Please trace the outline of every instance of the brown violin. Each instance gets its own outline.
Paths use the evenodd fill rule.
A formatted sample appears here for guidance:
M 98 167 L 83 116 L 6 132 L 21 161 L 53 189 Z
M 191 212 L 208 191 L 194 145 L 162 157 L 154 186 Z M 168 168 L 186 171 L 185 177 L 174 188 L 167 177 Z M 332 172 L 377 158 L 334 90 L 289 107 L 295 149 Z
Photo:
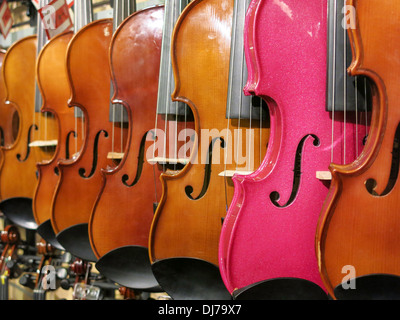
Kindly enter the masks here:
M 363 152 L 354 162 L 348 165 L 339 165 L 335 163 L 330 166 L 332 174 L 332 183 L 321 214 L 316 239 L 316 246 L 321 276 L 330 295 L 336 299 L 399 299 L 400 253 L 399 239 L 400 231 L 400 221 L 397 215 L 399 208 L 399 190 L 398 180 L 400 152 L 399 143 L 400 135 L 398 97 L 399 44 L 395 36 L 399 27 L 400 7 L 398 1 L 356 0 L 345 1 L 346 18 L 353 20 L 348 29 L 353 55 L 353 61 L 349 69 L 350 75 L 361 75 L 369 78 L 372 83 L 373 106 L 370 133 Z
M 194 116 L 195 127 L 186 146 L 190 156 L 183 169 L 175 174 L 161 174 L 163 191 L 160 203 L 157 208 L 150 232 L 149 249 L 153 273 L 163 289 L 174 299 L 231 299 L 230 295 L 222 282 L 218 267 L 218 244 L 222 223 L 233 194 L 232 175 L 237 172 L 252 172 L 259 166 L 262 155 L 266 149 L 268 134 L 266 123 L 252 127 L 252 118 L 244 119 L 239 116 L 233 117 L 228 107 L 228 92 L 229 84 L 233 15 L 233 1 L 195 0 L 186 7 L 175 25 L 171 45 L 172 62 L 175 82 L 175 88 L 171 99 L 187 104 L 190 108 Z
M 158 284 L 152 273 L 148 256 L 148 235 L 154 212 L 154 204 L 160 200 L 154 197 L 154 188 L 161 194 L 160 183 L 154 184 L 162 171 L 146 160 L 146 152 L 152 145 L 152 141 L 147 136 L 154 127 L 154 116 L 156 112 L 160 65 L 161 43 L 163 34 L 164 6 L 156 6 L 141 10 L 129 16 L 119 27 L 114 34 L 110 47 L 110 63 L 114 88 L 113 103 L 122 104 L 126 109 L 129 122 L 126 145 L 123 156 L 117 167 L 103 170 L 101 190 L 99 194 L 89 221 L 89 236 L 92 248 L 97 258 L 96 268 L 104 275 L 122 285 L 131 288 L 146 290 L 158 290 Z M 115 3 L 115 6 L 123 5 L 125 2 Z
M 66 54 L 69 43 L 74 35 L 74 31 L 66 31 L 52 38 L 44 47 L 39 54 L 37 64 L 37 82 L 43 98 L 42 112 L 46 112 L 50 113 L 55 117 L 58 127 L 58 142 L 52 159 L 37 164 L 38 180 L 33 199 L 33 213 L 38 226 L 37 231 L 44 239 L 59 249 L 63 247 L 57 241 L 51 224 L 52 204 L 53 197 L 59 178 L 58 161 L 72 159 L 80 151 L 83 139 L 82 125 L 84 120 L 83 116 L 77 116 L 76 109 L 68 107 L 68 100 L 70 96 L 70 89 L 65 61 Z M 75 30 L 78 30 L 88 23 L 90 16 L 90 8 L 80 7 L 81 1 L 80 4 L 75 4 Z
M 40 19 L 38 19 L 37 35 L 26 37 L 16 42 L 8 49 L 3 61 L 2 69 L 4 82 L 6 89 L 6 96 L 5 103 L 7 107 L 17 111 L 19 121 L 18 134 L 14 142 L 10 145 L 3 146 L 3 160 L 0 178 L 1 210 L 16 225 L 29 229 L 37 229 L 37 224 L 32 213 L 32 199 L 37 179 L 36 162 L 45 161 L 51 159 L 57 140 L 57 125 L 54 118 L 48 113 L 41 113 L 40 109 L 42 104 L 41 97 L 36 81 L 36 63 L 38 55 L 45 43 L 46 35 Z M 41 6 L 47 5 L 48 1 L 41 0 Z
M 113 145 L 113 140 L 119 141 L 125 139 L 126 128 L 109 120 L 111 77 L 109 65 L 109 47 L 113 31 L 113 19 L 101 19 L 88 24 L 77 32 L 70 41 L 66 55 L 66 64 L 71 91 L 71 95 L 68 103 L 69 107 L 77 107 L 84 116 L 84 138 L 80 152 L 72 160 L 58 160 L 59 179 L 53 196 L 51 222 L 58 242 L 69 252 L 82 259 L 89 261 L 97 260 L 91 248 L 88 233 L 88 223 L 93 206 L 101 189 L 102 183 L 101 168 L 113 167 L 116 163 L 107 156 L 111 150 L 117 153 L 122 153 L 125 143 Z M 75 2 L 82 6 L 85 11 L 90 2 Z

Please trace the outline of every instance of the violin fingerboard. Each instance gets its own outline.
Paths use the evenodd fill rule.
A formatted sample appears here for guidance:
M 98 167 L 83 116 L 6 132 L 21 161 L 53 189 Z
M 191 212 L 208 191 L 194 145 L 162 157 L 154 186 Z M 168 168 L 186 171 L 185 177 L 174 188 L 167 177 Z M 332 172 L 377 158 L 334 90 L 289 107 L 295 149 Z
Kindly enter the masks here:
M 348 10 L 344 7 L 345 3 L 344 0 L 329 0 L 328 31 L 328 50 L 327 95 L 326 111 L 371 111 L 371 91 L 368 79 L 360 76 L 353 77 L 348 74 L 347 69 L 350 65 L 352 61 L 352 55 L 349 37 L 346 28 L 348 19 L 356 18 L 348 15 Z

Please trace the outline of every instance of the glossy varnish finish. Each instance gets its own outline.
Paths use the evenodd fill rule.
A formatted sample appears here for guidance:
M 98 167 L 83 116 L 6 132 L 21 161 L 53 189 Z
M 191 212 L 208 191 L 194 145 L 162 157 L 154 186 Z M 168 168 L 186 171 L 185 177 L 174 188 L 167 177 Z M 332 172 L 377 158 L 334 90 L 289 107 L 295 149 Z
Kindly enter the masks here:
M 117 30 L 111 43 L 110 60 L 114 85 L 116 89 L 113 101 L 124 105 L 128 113 L 129 125 L 128 139 L 123 159 L 115 169 L 103 171 L 103 184 L 89 223 L 90 240 L 95 253 L 98 258 L 112 250 L 127 245 L 135 245 L 147 248 L 149 231 L 154 212 L 153 204 L 160 200 L 155 198 L 155 194 L 161 195 L 161 186 L 159 182 L 160 169 L 150 164 L 146 158 L 146 152 L 152 146 L 151 137 L 146 136 L 148 132 L 154 128 L 154 119 L 156 112 L 160 62 L 162 32 L 164 12 L 164 6 L 146 9 L 138 12 L 129 17 Z M 156 183 L 158 192 L 154 192 Z
M 350 0 L 347 4 L 356 8 L 357 29 L 350 29 L 350 36 L 354 56 L 350 71 L 352 75 L 364 75 L 370 78 L 376 87 L 374 94 L 375 101 L 371 123 L 371 130 L 367 144 L 361 156 L 353 163 L 347 166 L 331 165 L 333 177 L 331 188 L 322 212 L 317 235 L 317 250 L 322 278 L 330 294 L 335 297 L 334 289 L 340 285 L 346 275 L 348 280 L 355 275 L 358 279 L 364 276 L 382 274 L 400 276 L 400 220 L 398 216 L 400 202 L 398 178 L 398 129 L 400 118 L 400 109 L 398 105 L 398 86 L 400 74 L 399 43 L 396 36 L 399 32 L 400 7 L 398 1 L 384 1 L 370 0 L 366 1 Z M 342 269 L 348 265 L 355 269 Z
M 113 123 L 109 121 L 110 93 L 111 78 L 109 64 L 109 47 L 113 30 L 112 19 L 101 19 L 87 25 L 75 34 L 68 47 L 66 59 L 69 81 L 71 89 L 71 97 L 68 105 L 80 108 L 84 115 L 84 138 L 82 147 L 77 157 L 70 160 L 59 160 L 59 166 L 60 176 L 53 199 L 51 223 L 56 234 L 68 228 L 80 225 L 86 225 L 81 236 L 88 240 L 87 226 L 93 206 L 101 188 L 102 177 L 100 169 L 114 164 L 106 157 L 112 149 L 112 141 L 111 136 L 113 128 Z M 82 244 L 73 242 L 76 235 L 67 238 L 79 249 L 83 248 Z M 122 131 L 117 127 L 115 131 L 117 135 Z M 83 258 L 78 253 L 74 252 L 78 257 Z

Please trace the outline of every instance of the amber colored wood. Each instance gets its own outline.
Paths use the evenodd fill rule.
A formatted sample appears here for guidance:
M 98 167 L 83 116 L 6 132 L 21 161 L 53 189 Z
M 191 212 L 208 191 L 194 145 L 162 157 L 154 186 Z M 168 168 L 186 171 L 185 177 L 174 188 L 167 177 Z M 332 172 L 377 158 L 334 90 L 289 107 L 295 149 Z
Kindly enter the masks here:
M 113 31 L 112 19 L 101 19 L 88 24 L 74 35 L 68 47 L 66 59 L 69 81 L 72 91 L 69 106 L 78 106 L 84 113 L 84 137 L 81 150 L 75 159 L 67 160 L 59 160 L 59 167 L 60 175 L 53 199 L 51 220 L 53 228 L 56 234 L 73 225 L 88 223 L 93 206 L 101 189 L 102 179 L 101 168 L 114 165 L 112 161 L 107 158 L 108 153 L 112 150 L 112 140 L 113 124 L 109 119 L 111 75 L 109 65 L 109 47 Z M 115 127 L 116 140 L 120 140 L 119 135 L 123 130 Z M 116 148 L 115 152 L 122 152 Z M 98 143 L 96 148 L 96 139 Z
M 37 80 L 43 99 L 42 111 L 50 112 L 56 119 L 58 126 L 58 143 L 54 154 L 51 160 L 43 162 L 37 164 L 38 174 L 38 181 L 33 199 L 33 211 L 36 222 L 39 226 L 51 218 L 52 201 L 55 189 L 59 178 L 57 165 L 60 159 L 69 159 L 80 150 L 82 139 L 81 124 L 82 118 L 75 118 L 74 113 L 74 108 L 68 108 L 68 100 L 70 97 L 70 90 L 67 71 L 65 64 L 65 59 L 68 45 L 73 36 L 73 32 L 69 31 L 56 36 L 49 41 L 41 51 L 37 63 Z
M 249 170 L 245 166 L 237 164 L 232 150 L 226 148 L 232 141 L 233 131 L 238 128 L 238 120 L 226 120 L 226 112 L 233 9 L 233 1 L 207 0 L 191 2 L 182 13 L 175 26 L 172 39 L 172 57 L 175 80 L 175 90 L 172 96 L 173 100 L 181 101 L 189 105 L 194 115 L 196 136 L 195 144 L 199 147 L 191 155 L 191 161 L 178 173 L 174 175 L 163 174 L 161 178 L 163 190 L 161 201 L 156 211 L 150 233 L 149 247 L 151 262 L 173 257 L 184 257 L 197 258 L 218 265 L 218 244 L 223 218 L 233 195 L 233 187 L 230 177 L 218 176 L 224 170 Z M 213 148 L 210 180 L 207 191 L 200 199 L 191 200 L 185 192 L 187 186 L 193 186 L 192 198 L 196 198 L 202 191 L 209 147 L 212 139 L 216 139 Z M 267 141 L 267 128 L 257 129 L 254 132 L 256 147 L 260 144 L 266 149 Z M 254 164 L 250 169 L 255 170 L 260 164 L 259 148 L 255 147 Z M 249 123 L 242 120 L 240 129 L 248 129 Z M 210 136 L 201 136 L 201 129 L 209 130 Z M 224 147 L 229 150 L 227 158 L 233 161 L 225 162 Z M 232 135 L 230 139 L 221 133 L 228 130 Z M 261 142 L 259 130 L 263 131 Z
M 2 69 L 6 92 L 6 103 L 17 110 L 19 119 L 19 129 L 17 137 L 12 145 L 6 145 L 3 149 L 4 158 L 0 178 L 0 191 L 2 200 L 13 197 L 23 197 L 32 198 L 37 179 L 36 176 L 36 162 L 44 160 L 50 159 L 54 151 L 52 148 L 29 148 L 29 142 L 36 140 L 54 140 L 56 129 L 57 128 L 53 118 L 49 118 L 44 114 L 35 112 L 36 61 L 37 55 L 37 36 L 29 36 L 18 41 L 9 48 L 4 58 Z
M 129 125 L 128 139 L 124 155 L 119 165 L 113 170 L 104 170 L 103 185 L 89 222 L 89 236 L 94 253 L 99 258 L 113 249 L 128 245 L 135 245 L 147 247 L 149 230 L 154 214 L 153 204 L 157 202 L 156 193 L 161 194 L 161 186 L 158 178 L 161 172 L 157 166 L 149 164 L 146 158 L 146 152 L 153 144 L 147 133 L 154 128 L 154 119 L 156 112 L 161 50 L 161 43 L 163 31 L 164 7 L 160 6 L 146 9 L 135 13 L 125 20 L 115 33 L 110 48 L 110 63 L 113 74 L 112 79 L 116 89 L 113 99 L 113 103 L 122 103 L 127 110 Z M 129 177 L 124 185 L 124 176 Z
M 398 169 L 398 156 L 392 153 L 398 146 L 398 140 L 395 135 L 400 119 L 399 95 L 398 84 L 400 80 L 400 69 L 399 43 L 396 36 L 399 31 L 400 3 L 396 1 L 360 0 L 350 0 L 347 4 L 356 8 L 357 28 L 349 30 L 353 54 L 353 62 L 349 69 L 351 75 L 364 75 L 370 78 L 374 84 L 374 102 L 371 123 L 371 130 L 367 144 L 363 152 L 355 162 L 347 166 L 331 165 L 332 181 L 330 191 L 323 208 L 317 232 L 316 243 L 317 254 L 322 278 L 331 296 L 335 298 L 334 288 L 340 284 L 344 278 L 349 276 L 348 270 L 342 270 L 346 266 L 354 267 L 356 277 L 373 274 L 390 274 L 400 276 L 400 220 L 398 216 L 400 205 L 400 186 L 397 182 L 397 174 L 391 175 L 391 165 Z M 376 179 L 376 185 L 372 196 L 367 190 L 367 179 Z M 392 189 L 388 194 L 381 196 L 390 181 L 395 182 Z

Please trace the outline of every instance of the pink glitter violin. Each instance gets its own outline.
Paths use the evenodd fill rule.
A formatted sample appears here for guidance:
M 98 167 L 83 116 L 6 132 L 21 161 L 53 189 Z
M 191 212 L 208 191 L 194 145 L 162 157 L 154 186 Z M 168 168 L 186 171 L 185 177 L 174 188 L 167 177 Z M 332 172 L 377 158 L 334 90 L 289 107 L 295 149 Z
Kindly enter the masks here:
M 361 154 L 368 132 L 368 84 L 365 78 L 351 78 L 346 74 L 347 63 L 351 63 L 351 51 L 348 47 L 347 30 L 341 26 L 340 21 L 347 21 L 344 1 L 253 0 L 247 10 L 244 33 L 246 58 L 249 77 L 244 93 L 262 97 L 269 106 L 271 130 L 267 153 L 260 167 L 253 173 L 247 176 L 235 175 L 233 179 L 235 192 L 221 232 L 219 251 L 219 266 L 224 283 L 235 299 L 327 299 L 328 295 L 320 276 L 315 249 L 315 240 L 318 218 L 329 188 L 330 178 L 328 169 L 331 162 L 345 164 L 353 161 Z

